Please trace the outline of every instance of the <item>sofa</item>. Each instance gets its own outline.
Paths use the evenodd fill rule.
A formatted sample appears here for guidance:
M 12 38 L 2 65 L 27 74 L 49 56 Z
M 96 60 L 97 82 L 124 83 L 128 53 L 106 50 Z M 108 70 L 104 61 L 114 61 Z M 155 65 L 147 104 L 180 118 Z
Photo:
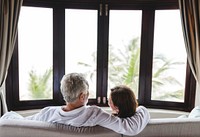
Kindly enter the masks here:
M 37 121 L 22 120 L 16 119 L 1 119 L 0 122 L 0 137 L 129 137 L 131 136 L 122 135 L 108 129 L 99 126 L 91 127 L 81 127 L 79 128 L 65 125 L 49 123 L 45 122 Z M 135 136 L 133 137 L 200 137 L 200 119 L 198 118 L 162 118 L 160 119 L 151 119 L 148 124 L 142 132 Z

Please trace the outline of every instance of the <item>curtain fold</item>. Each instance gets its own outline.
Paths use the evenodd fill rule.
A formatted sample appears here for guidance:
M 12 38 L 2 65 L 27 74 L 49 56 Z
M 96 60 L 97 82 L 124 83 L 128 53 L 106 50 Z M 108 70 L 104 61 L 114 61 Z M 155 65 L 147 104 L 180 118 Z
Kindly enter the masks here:
M 1 97 L 0 104 L 0 110 L 2 114 L 3 114 L 8 111 L 6 104 L 5 106 L 6 102 L 4 94 L 5 92 L 5 82 L 0 88 L 0 99 Z
M 23 0 L 0 0 L 0 108 L 1 106 L 0 112 L 0 116 L 7 111 L 7 105 L 6 107 L 5 97 L 3 92 L 5 89 L 4 83 L 6 78 L 6 75 L 10 62 L 14 48 L 15 43 L 17 34 L 17 27 L 20 9 L 22 5 Z
M 188 60 L 190 67 L 197 82 L 200 84 L 200 1 L 198 0 L 179 0 L 179 5 L 181 17 L 183 31 L 186 48 L 187 56 L 188 56 Z

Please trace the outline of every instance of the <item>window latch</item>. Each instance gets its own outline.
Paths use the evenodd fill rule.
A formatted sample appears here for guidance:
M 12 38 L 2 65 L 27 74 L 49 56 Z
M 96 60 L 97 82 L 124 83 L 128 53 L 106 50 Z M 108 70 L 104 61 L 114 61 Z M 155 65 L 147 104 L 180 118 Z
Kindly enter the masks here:
M 105 7 L 105 16 L 108 16 L 108 4 L 106 4 Z
M 101 15 L 99 16 L 102 16 L 102 12 L 103 8 L 102 10 L 102 4 L 100 4 L 100 10 L 99 8 L 100 12 L 99 14 Z
M 100 104 L 101 102 L 101 97 L 98 97 L 97 99 L 97 103 Z
M 107 98 L 105 97 L 103 97 L 103 104 L 106 104 L 107 102 Z

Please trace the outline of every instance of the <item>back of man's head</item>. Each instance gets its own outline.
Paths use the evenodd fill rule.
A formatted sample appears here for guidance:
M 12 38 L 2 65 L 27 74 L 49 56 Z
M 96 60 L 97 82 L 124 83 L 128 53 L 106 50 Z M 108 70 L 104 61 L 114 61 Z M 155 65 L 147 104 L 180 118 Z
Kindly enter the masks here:
M 89 89 L 89 85 L 87 80 L 84 78 L 83 74 L 79 73 L 70 73 L 68 74 L 63 76 L 63 77 L 60 83 L 62 84 L 60 86 L 61 92 L 65 101 L 68 102 L 72 102 L 76 100 L 80 94 L 80 93 L 88 90 Z

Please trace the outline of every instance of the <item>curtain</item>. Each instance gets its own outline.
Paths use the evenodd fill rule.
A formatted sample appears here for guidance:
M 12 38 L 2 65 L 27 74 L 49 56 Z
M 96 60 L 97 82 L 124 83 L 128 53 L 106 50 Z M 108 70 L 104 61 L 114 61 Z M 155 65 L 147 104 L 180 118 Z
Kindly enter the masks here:
M 0 0 L 0 116 L 7 111 L 7 108 L 4 94 L 5 86 L 4 87 L 5 84 L 6 74 L 9 66 L 13 51 L 15 43 L 17 32 L 17 27 L 20 9 L 22 5 L 23 0 Z
M 200 1 L 198 0 L 179 0 L 179 5 L 181 16 L 183 31 L 186 48 L 187 56 L 188 56 L 188 60 L 190 67 L 197 82 L 200 84 Z
M 5 106 L 6 103 L 4 95 L 5 91 L 5 84 L 3 84 L 0 88 L 0 93 L 1 91 L 0 96 L 1 100 L 0 101 L 0 108 L 1 114 L 3 114 L 8 111 L 7 108 L 6 104 Z

